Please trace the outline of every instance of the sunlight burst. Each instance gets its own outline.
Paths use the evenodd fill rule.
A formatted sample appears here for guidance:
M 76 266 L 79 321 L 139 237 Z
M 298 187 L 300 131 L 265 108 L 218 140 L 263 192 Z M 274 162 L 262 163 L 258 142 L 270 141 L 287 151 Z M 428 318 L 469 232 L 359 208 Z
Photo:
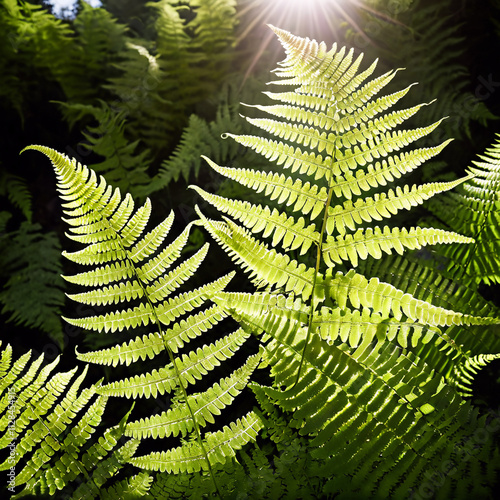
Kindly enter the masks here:
M 361 6 L 360 0 L 276 0 L 272 1 L 264 0 L 243 0 L 241 3 L 243 7 L 239 13 L 240 17 L 247 17 L 252 19 L 240 34 L 239 41 L 243 40 L 253 31 L 268 24 L 274 25 L 301 36 L 307 36 L 311 38 L 321 39 L 328 43 L 332 43 L 341 38 L 339 33 L 341 25 L 346 22 L 354 28 L 358 27 L 354 15 L 354 8 Z M 259 48 L 256 52 L 247 72 L 249 74 L 273 38 L 273 33 L 268 30 L 262 37 Z

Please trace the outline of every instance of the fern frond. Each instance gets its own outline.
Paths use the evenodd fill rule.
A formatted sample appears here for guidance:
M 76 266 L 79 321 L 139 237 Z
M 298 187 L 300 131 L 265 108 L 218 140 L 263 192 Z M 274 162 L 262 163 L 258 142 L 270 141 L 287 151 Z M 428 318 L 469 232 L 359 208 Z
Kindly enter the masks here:
M 207 159 L 210 166 L 217 172 L 264 195 L 276 204 L 286 207 L 286 213 L 267 206 L 227 200 L 195 188 L 203 198 L 228 215 L 239 220 L 254 233 L 262 232 L 264 237 L 272 237 L 272 246 L 306 253 L 310 248 L 317 251 L 315 268 L 310 268 L 258 242 L 231 221 L 218 225 L 202 217 L 202 222 L 238 265 L 248 270 L 256 283 L 299 293 L 306 299 L 311 296 L 315 287 L 321 286 L 323 269 L 348 261 L 354 266 L 369 256 L 380 258 L 382 253 L 420 247 L 429 244 L 472 241 L 461 236 L 429 229 L 359 228 L 376 220 L 392 217 L 402 209 L 410 209 L 436 194 L 455 187 L 471 177 L 449 183 L 438 183 L 393 189 L 365 198 L 358 197 L 365 191 L 383 186 L 409 172 L 439 152 L 445 144 L 433 148 L 412 150 L 407 147 L 415 141 L 429 134 L 439 125 L 439 121 L 420 129 L 394 130 L 399 125 L 419 111 L 422 105 L 391 112 L 387 110 L 408 93 L 409 89 L 373 100 L 395 75 L 391 72 L 369 81 L 374 65 L 358 73 L 359 57 L 354 63 L 352 53 L 334 46 L 330 51 L 313 40 L 303 39 L 273 27 L 287 53 L 287 57 L 277 75 L 290 78 L 272 83 L 298 86 L 294 92 L 267 95 L 283 104 L 256 107 L 282 120 L 263 118 L 247 118 L 250 123 L 277 137 L 279 142 L 257 136 L 226 134 L 237 142 L 250 147 L 269 160 L 302 176 L 298 178 L 275 172 L 256 171 L 251 169 L 222 167 Z M 336 204 L 335 195 L 348 200 Z
M 328 344 L 315 335 L 310 337 L 302 377 L 297 383 L 295 375 L 302 358 L 305 328 L 299 326 L 299 336 L 290 329 L 265 329 L 273 337 L 266 347 L 266 353 L 276 380 L 274 388 L 252 385 L 262 391 L 285 410 L 292 411 L 294 416 L 291 424 L 303 435 L 311 435 L 312 455 L 322 461 L 328 479 L 323 494 L 343 491 L 346 498 L 350 496 L 388 495 L 392 498 L 406 498 L 411 487 L 418 487 L 425 472 L 439 466 L 443 459 L 452 459 L 454 466 L 460 467 L 460 461 L 456 458 L 453 440 L 470 439 L 471 428 L 482 428 L 483 423 L 475 418 L 468 404 L 464 404 L 459 395 L 414 355 L 410 352 L 402 351 L 385 340 L 385 330 L 389 326 L 381 322 L 371 331 L 365 328 L 365 324 L 376 319 L 365 310 L 360 318 L 345 316 L 346 322 L 340 337 L 328 338 Z M 489 448 L 471 452 L 469 459 L 486 464 L 490 452 Z M 347 330 L 353 320 L 361 323 L 362 334 L 360 339 L 356 330 Z M 385 460 L 398 460 L 398 467 L 386 469 Z M 411 380 L 418 380 L 418 388 L 407 384 Z M 254 317 L 263 326 L 266 319 Z M 450 436 L 447 440 L 440 439 L 443 434 Z M 453 487 L 461 488 L 459 481 Z M 428 335 L 424 342 L 432 341 Z
M 208 245 L 204 245 L 192 256 L 177 263 L 188 240 L 191 224 L 170 244 L 165 243 L 173 221 L 172 213 L 154 229 L 145 233 L 151 213 L 151 204 L 148 198 L 136 211 L 134 201 L 130 194 L 122 195 L 119 189 L 112 189 L 103 177 L 98 177 L 95 172 L 52 150 L 41 146 L 30 146 L 50 157 L 56 173 L 66 221 L 70 227 L 69 237 L 86 247 L 65 255 L 73 261 L 91 266 L 90 270 L 65 279 L 70 282 L 90 289 L 81 293 L 70 293 L 72 300 L 106 310 L 100 314 L 94 313 L 86 317 L 66 320 L 71 324 L 89 330 L 109 332 L 140 330 L 140 334 L 126 342 L 100 351 L 77 355 L 81 360 L 108 365 L 126 364 L 167 354 L 169 361 L 158 368 L 124 379 L 110 382 L 95 389 L 101 397 L 151 398 L 178 389 L 185 403 L 171 407 L 177 419 L 183 422 L 185 432 L 194 431 L 197 446 L 208 471 L 220 457 L 220 451 L 212 451 L 210 458 L 205 448 L 212 441 L 202 442 L 200 428 L 212 423 L 221 408 L 230 405 L 236 395 L 246 387 L 251 373 L 258 365 L 258 356 L 250 357 L 246 364 L 229 379 L 223 379 L 203 394 L 187 394 L 188 386 L 194 385 L 235 354 L 250 335 L 241 329 L 196 349 L 189 349 L 188 343 L 209 330 L 227 315 L 217 306 L 203 308 L 210 297 L 222 291 L 233 277 L 234 272 L 194 289 L 182 290 L 207 256 Z M 117 469 L 122 462 L 129 460 L 139 443 L 134 440 L 126 444 L 128 451 L 116 452 L 102 463 L 94 462 L 93 454 L 88 457 L 95 469 L 92 491 Z M 246 441 L 233 433 L 230 437 L 236 449 L 256 435 L 248 433 Z M 234 456 L 235 451 L 230 451 L 221 442 L 224 456 Z M 145 335 L 143 328 L 149 326 L 157 331 Z M 176 358 L 175 353 L 187 346 L 185 352 Z
M 13 449 L 8 458 L 0 465 L 0 469 L 16 469 L 15 477 L 10 482 L 10 492 L 19 486 L 25 486 L 14 498 L 26 495 L 48 494 L 52 496 L 59 490 L 69 489 L 73 491 L 81 481 L 75 484 L 77 477 L 84 477 L 94 486 L 102 484 L 123 466 L 123 461 L 112 466 L 103 459 L 109 452 L 116 453 L 117 439 L 122 435 L 127 416 L 123 419 L 123 425 L 107 430 L 91 447 L 87 446 L 89 439 L 94 436 L 101 422 L 107 401 L 106 397 L 96 396 L 95 385 L 85 389 L 81 387 L 87 372 L 88 366 L 75 378 L 76 368 L 68 372 L 53 373 L 60 359 L 42 367 L 43 356 L 30 362 L 31 353 L 27 353 L 12 364 L 12 350 L 8 345 L 2 352 L 1 368 L 4 373 L 2 380 L 2 398 L 0 408 L 0 447 Z
M 0 236 L 0 253 L 2 257 L 2 267 L 0 275 L 3 280 L 3 288 L 0 292 L 0 302 L 2 306 L 2 313 L 8 315 L 8 319 L 14 323 L 24 325 L 30 328 L 37 328 L 51 336 L 62 348 L 63 333 L 60 318 L 61 307 L 64 303 L 64 283 L 60 277 L 62 270 L 60 247 L 60 243 L 56 234 L 52 232 L 44 234 L 40 225 L 23 222 L 17 230 L 7 231 Z
M 461 275 L 478 283 L 482 281 L 487 284 L 500 283 L 499 264 L 497 257 L 499 245 L 498 189 L 500 185 L 499 167 L 500 161 L 500 144 L 498 139 L 474 165 L 470 170 L 473 177 L 464 184 L 458 193 L 449 193 L 445 198 L 442 205 L 431 203 L 431 210 L 450 227 L 474 238 L 474 244 L 454 249 L 448 249 L 444 253 L 450 260 L 448 268 L 454 276 Z
M 256 136 L 229 134 L 234 140 L 249 147 L 278 165 L 300 174 L 301 178 L 288 177 L 279 172 L 260 172 L 249 169 L 221 167 L 207 159 L 210 166 L 217 172 L 263 194 L 276 204 L 285 206 L 297 217 L 285 218 L 285 214 L 264 205 L 254 205 L 225 200 L 196 188 L 201 195 L 220 210 L 241 221 L 254 232 L 263 231 L 264 236 L 273 236 L 272 246 L 288 249 L 293 243 L 316 251 L 316 267 L 311 268 L 256 240 L 229 219 L 224 223 L 216 223 L 200 215 L 202 223 L 239 266 L 248 270 L 255 283 L 300 294 L 304 300 L 311 299 L 307 332 L 311 335 L 314 315 L 319 303 L 329 296 L 343 309 L 348 298 L 354 308 L 366 307 L 386 318 L 392 316 L 399 321 L 403 316 L 433 327 L 457 324 L 493 324 L 495 319 L 477 317 L 433 306 L 389 285 L 369 280 L 351 270 L 345 276 L 340 270 L 336 276 L 324 269 L 347 263 L 354 267 L 369 257 L 378 259 L 394 250 L 400 254 L 406 249 L 416 249 L 428 244 L 471 243 L 471 238 L 439 229 L 374 227 L 370 223 L 394 216 L 401 209 L 410 209 L 433 196 L 470 180 L 472 175 L 453 182 L 399 187 L 362 199 L 362 192 L 383 186 L 413 169 L 442 150 L 444 143 L 434 148 L 409 149 L 413 142 L 428 135 L 439 125 L 440 121 L 417 129 L 394 130 L 421 109 L 422 105 L 390 112 L 390 108 L 408 93 L 408 89 L 374 99 L 394 77 L 394 71 L 369 81 L 374 65 L 358 73 L 360 58 L 353 60 L 353 53 L 333 46 L 331 50 L 313 40 L 303 39 L 273 27 L 288 55 L 276 74 L 284 79 L 272 83 L 297 86 L 294 91 L 267 95 L 282 104 L 256 107 L 276 118 L 247 118 L 250 123 L 277 137 L 279 142 Z M 339 285 L 344 278 L 351 284 Z M 310 179 L 305 183 L 304 174 Z
M 469 440 L 485 423 L 461 396 L 467 392 L 467 373 L 497 355 L 472 358 L 492 343 L 481 343 L 487 332 L 468 342 L 477 350 L 470 352 L 460 340 L 478 328 L 486 330 L 500 321 L 483 302 L 471 311 L 466 300 L 454 300 L 462 287 L 445 290 L 436 298 L 431 291 L 438 273 L 425 273 L 417 267 L 416 285 L 402 278 L 403 265 L 393 273 L 388 269 L 384 280 L 357 273 L 352 267 L 368 268 L 365 259 L 385 260 L 385 255 L 418 249 L 426 245 L 471 245 L 475 236 L 452 226 L 453 232 L 441 228 L 377 226 L 373 222 L 388 219 L 458 185 L 478 197 L 472 174 L 460 180 L 392 188 L 384 188 L 437 154 L 448 144 L 416 149 L 414 143 L 436 129 L 442 120 L 413 129 L 400 129 L 424 107 L 420 104 L 394 111 L 389 109 L 409 93 L 410 87 L 384 96 L 381 92 L 397 74 L 391 71 L 371 80 L 375 64 L 363 70 L 353 51 L 295 36 L 273 27 L 288 56 L 278 69 L 275 84 L 293 87 L 293 91 L 267 94 L 275 104 L 255 107 L 269 116 L 246 119 L 260 130 L 260 135 L 226 134 L 238 143 L 250 148 L 279 168 L 274 171 L 224 167 L 206 159 L 213 170 L 267 198 L 268 202 L 252 203 L 226 199 L 195 188 L 202 198 L 227 216 L 219 223 L 198 212 L 200 222 L 240 268 L 248 272 L 256 286 L 267 287 L 268 293 L 219 293 L 212 299 L 246 329 L 260 335 L 264 349 L 263 364 L 270 366 L 273 386 L 251 385 L 267 413 L 273 405 L 279 405 L 301 436 L 308 436 L 324 482 L 317 497 L 362 498 L 406 498 L 420 486 L 426 473 L 438 469 L 445 459 L 467 474 L 468 466 L 457 460 L 456 444 Z M 499 464 L 492 444 L 466 454 L 477 477 L 485 479 Z M 445 494 L 473 487 L 475 479 L 445 478 Z M 452 374 L 452 366 L 468 366 L 463 375 Z M 249 231 L 266 237 L 268 244 L 252 236 Z M 229 219 L 237 219 L 246 229 Z

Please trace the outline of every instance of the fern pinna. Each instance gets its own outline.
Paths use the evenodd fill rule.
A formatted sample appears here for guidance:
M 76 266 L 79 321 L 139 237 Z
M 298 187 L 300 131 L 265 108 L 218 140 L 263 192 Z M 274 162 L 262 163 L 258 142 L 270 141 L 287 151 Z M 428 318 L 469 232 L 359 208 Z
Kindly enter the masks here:
M 438 193 L 451 189 L 472 176 L 456 181 L 382 189 L 439 153 L 447 144 L 415 149 L 411 145 L 437 128 L 440 122 L 416 129 L 398 129 L 424 105 L 389 111 L 411 88 L 381 96 L 381 91 L 396 75 L 395 70 L 373 78 L 376 63 L 360 71 L 362 57 L 335 45 L 328 51 L 324 43 L 298 37 L 273 27 L 288 56 L 277 70 L 279 92 L 265 92 L 275 104 L 255 107 L 268 117 L 247 119 L 264 132 L 260 135 L 226 135 L 251 148 L 281 168 L 278 172 L 222 167 L 207 159 L 213 170 L 270 198 L 270 203 L 256 204 L 224 198 L 194 187 L 204 200 L 229 216 L 222 221 L 209 220 L 200 210 L 200 221 L 240 267 L 250 272 L 255 284 L 268 290 L 254 293 L 219 293 L 214 300 L 249 330 L 264 333 L 265 360 L 271 367 L 274 386 L 252 385 L 262 404 L 276 403 L 291 414 L 291 424 L 302 435 L 311 437 L 312 456 L 322 460 L 323 494 L 342 498 L 483 497 L 498 462 L 491 436 L 479 444 L 476 436 L 488 427 L 492 416 L 479 416 L 457 386 L 473 372 L 459 375 L 435 371 L 431 362 L 433 356 L 452 359 L 463 354 L 460 347 L 448 333 L 450 326 L 491 325 L 500 322 L 490 311 L 483 316 L 461 312 L 429 302 L 376 277 L 368 278 L 355 270 L 364 260 L 438 244 L 473 243 L 472 238 L 441 229 L 374 224 L 418 205 Z
M 58 186 L 66 221 L 72 230 L 68 237 L 85 245 L 83 249 L 63 255 L 75 263 L 85 265 L 92 269 L 64 278 L 73 284 L 85 287 L 87 291 L 69 295 L 73 300 L 96 307 L 111 307 L 109 312 L 76 319 L 65 319 L 73 325 L 93 331 L 111 333 L 150 327 L 150 333 L 137 334 L 127 342 L 97 351 L 76 354 L 81 361 L 114 366 L 167 355 L 160 367 L 136 376 L 99 385 L 95 390 L 99 395 L 108 397 L 145 398 L 176 392 L 170 409 L 159 414 L 125 424 L 124 434 L 139 440 L 148 437 L 159 438 L 180 436 L 183 441 L 178 447 L 132 458 L 128 462 L 144 469 L 184 473 L 211 469 L 213 465 L 222 464 L 247 442 L 254 439 L 262 424 L 257 414 L 252 411 L 219 430 L 202 432 L 245 387 L 252 372 L 259 365 L 260 353 L 249 356 L 242 366 L 201 392 L 194 392 L 189 389 L 238 351 L 250 334 L 241 328 L 201 347 L 189 349 L 189 342 L 207 332 L 227 315 L 220 306 L 212 305 L 196 312 L 207 302 L 207 297 L 223 290 L 232 277 L 230 274 L 198 288 L 174 295 L 175 291 L 194 274 L 206 256 L 208 243 L 193 255 L 175 266 L 189 237 L 190 225 L 168 245 L 164 243 L 174 220 L 173 212 L 154 229 L 144 232 L 152 210 L 149 199 L 135 211 L 132 197 L 128 194 L 123 198 L 118 188 L 113 189 L 91 170 L 55 151 L 41 146 L 28 147 L 43 152 L 51 159 L 58 178 Z

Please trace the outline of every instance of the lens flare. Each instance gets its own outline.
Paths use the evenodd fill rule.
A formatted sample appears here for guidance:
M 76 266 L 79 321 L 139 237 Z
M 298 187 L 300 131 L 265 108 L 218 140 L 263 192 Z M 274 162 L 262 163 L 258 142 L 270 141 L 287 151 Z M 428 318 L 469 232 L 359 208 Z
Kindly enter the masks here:
M 358 28 L 356 21 L 352 15 L 355 7 L 360 6 L 359 0 L 241 0 L 241 9 L 239 14 L 241 18 L 245 19 L 244 28 L 240 34 L 239 41 L 243 40 L 252 32 L 263 29 L 259 46 L 247 72 L 247 77 L 274 37 L 273 33 L 269 30 L 264 30 L 265 25 L 270 24 L 289 31 L 298 36 L 313 38 L 324 41 L 329 44 L 341 38 L 339 33 L 342 23 L 346 22 L 356 29 Z

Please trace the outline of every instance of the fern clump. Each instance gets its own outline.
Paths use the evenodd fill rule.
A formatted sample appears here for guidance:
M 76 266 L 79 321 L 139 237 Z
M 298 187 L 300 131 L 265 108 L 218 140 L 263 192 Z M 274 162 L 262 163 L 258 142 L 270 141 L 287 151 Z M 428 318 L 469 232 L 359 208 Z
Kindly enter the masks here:
M 158 77 L 174 73 L 176 81 L 165 79 L 139 96 L 144 106 L 119 111 L 104 105 L 69 103 L 70 112 L 91 114 L 114 126 L 110 133 L 90 142 L 107 159 L 93 170 L 46 146 L 28 146 L 51 159 L 72 250 L 63 252 L 75 274 L 67 273 L 68 297 L 80 304 L 78 316 L 64 319 L 75 328 L 88 331 L 87 345 L 76 350 L 77 361 L 87 366 L 74 382 L 75 369 L 50 376 L 60 359 L 42 368 L 42 357 L 28 365 L 29 353 L 12 364 L 10 347 L 3 351 L 0 366 L 2 447 L 17 445 L 16 463 L 24 465 L 13 486 L 26 485 L 22 494 L 66 494 L 72 498 L 196 498 L 216 495 L 221 498 L 488 498 L 500 463 L 495 437 L 499 416 L 475 406 L 473 380 L 478 371 L 499 357 L 499 309 L 478 295 L 480 283 L 496 283 L 496 238 L 497 149 L 458 180 L 417 184 L 404 180 L 444 149 L 449 141 L 427 147 L 442 119 L 413 128 L 410 124 L 429 104 L 403 105 L 412 86 L 389 92 L 398 71 L 376 74 L 376 63 L 363 67 L 363 57 L 334 43 L 333 47 L 272 27 L 286 52 L 264 104 L 254 106 L 246 125 L 225 133 L 230 146 L 218 148 L 213 137 L 235 121 L 228 105 L 211 124 L 193 117 L 174 156 L 163 164 L 156 181 L 149 183 L 144 159 L 164 149 L 164 133 L 206 93 L 198 90 L 205 77 L 215 83 L 226 66 L 225 50 L 232 42 L 235 13 L 233 0 L 189 0 L 190 15 L 183 17 L 182 6 L 166 0 L 155 3 L 157 46 L 129 44 L 117 77 L 109 80 L 108 90 L 125 97 L 128 86 L 145 74 Z M 153 206 L 147 194 L 200 166 L 189 158 L 200 147 L 217 158 L 203 157 L 216 175 L 228 179 L 217 195 L 197 186 L 193 187 L 207 205 L 176 235 L 174 211 L 150 228 Z M 200 278 L 211 247 L 188 245 L 192 226 L 203 227 L 230 256 L 236 268 L 249 274 L 254 288 L 228 292 L 234 271 L 210 281 Z M 438 206 L 431 209 L 442 222 L 405 224 L 405 213 L 442 193 L 454 213 L 448 219 Z M 105 378 L 81 390 L 89 365 L 104 371 Z M 26 193 L 13 181 L 15 202 L 24 210 Z M 199 69 L 200 79 L 184 79 L 183 63 Z M 209 203 L 222 215 L 220 220 L 208 218 Z M 127 146 L 125 137 L 139 130 L 138 140 Z M 96 19 L 122 30 L 101 12 Z M 120 411 L 104 420 L 106 406 Z M 9 213 L 0 216 L 0 226 L 6 229 Z M 8 404 L 13 389 L 19 404 Z M 142 198 L 139 207 L 128 190 Z M 86 7 L 82 19 L 93 13 Z

